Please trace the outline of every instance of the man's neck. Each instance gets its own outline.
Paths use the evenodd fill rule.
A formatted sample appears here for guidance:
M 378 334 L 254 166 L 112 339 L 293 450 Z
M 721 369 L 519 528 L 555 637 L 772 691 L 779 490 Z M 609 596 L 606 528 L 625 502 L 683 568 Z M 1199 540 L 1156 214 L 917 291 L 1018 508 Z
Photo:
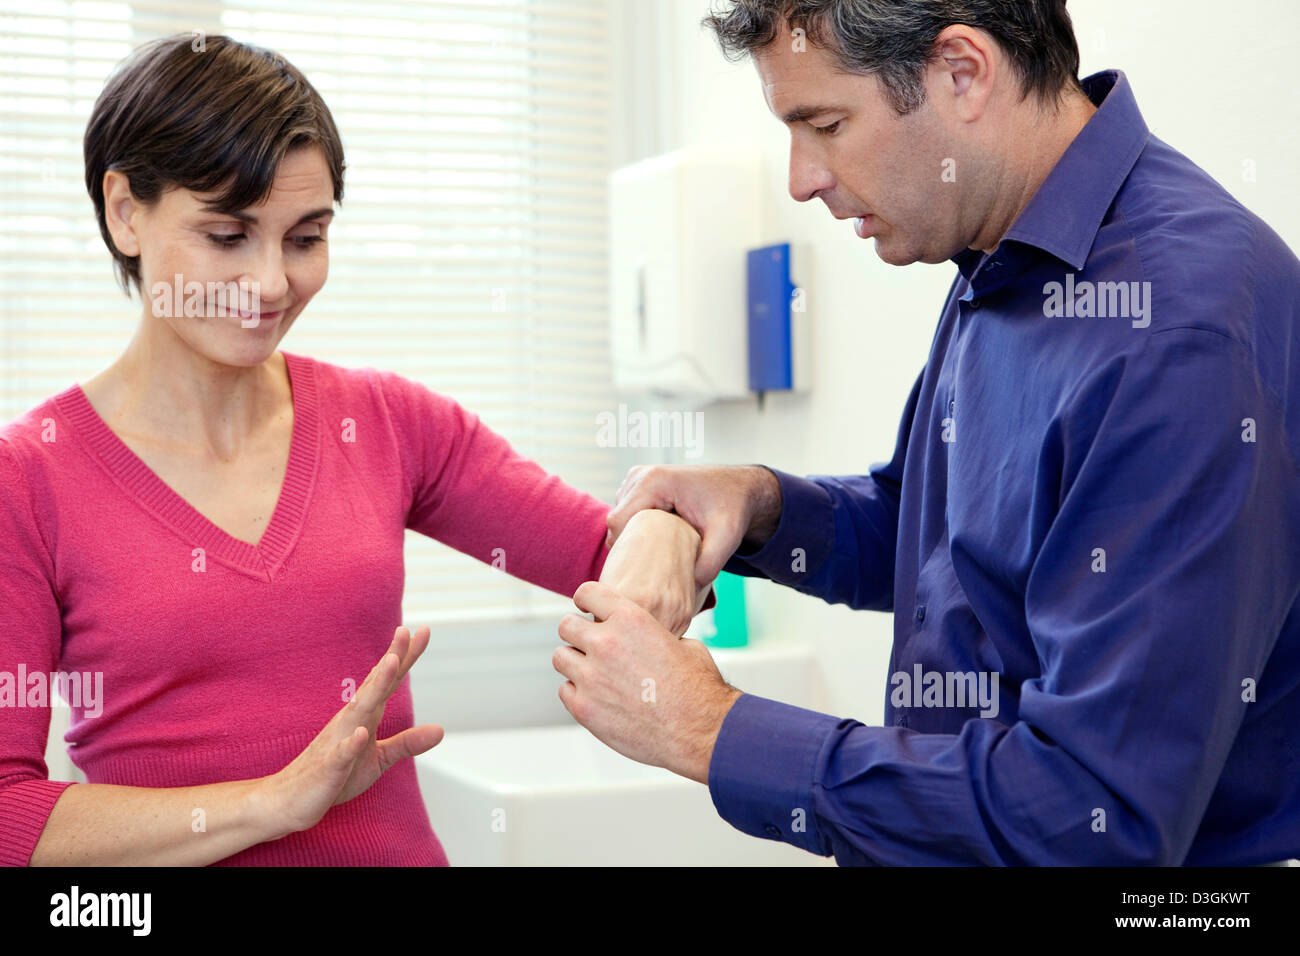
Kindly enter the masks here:
M 1026 144 L 1004 167 L 1006 174 L 982 229 L 970 247 L 992 253 L 1034 196 L 1044 181 L 1097 109 L 1085 94 L 1076 93 L 1069 96 L 1054 113 L 1046 110 L 1036 114 L 1032 109 L 1024 111 L 1021 127 L 1012 141 Z

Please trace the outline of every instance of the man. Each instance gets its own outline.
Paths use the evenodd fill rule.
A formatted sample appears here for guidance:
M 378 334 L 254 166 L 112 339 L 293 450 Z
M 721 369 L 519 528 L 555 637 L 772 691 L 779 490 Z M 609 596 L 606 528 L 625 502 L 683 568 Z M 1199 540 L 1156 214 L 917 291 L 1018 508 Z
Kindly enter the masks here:
M 951 260 L 958 266 L 926 364 L 906 403 L 893 458 L 862 476 L 801 478 L 766 468 L 659 467 L 632 471 L 608 523 L 613 535 L 640 509 L 676 510 L 702 534 L 698 583 L 726 569 L 761 576 L 833 603 L 894 612 L 895 638 L 884 726 L 872 727 L 745 694 L 725 684 L 701 644 L 675 639 L 614 590 L 589 582 L 574 597 L 595 619 L 566 617 L 553 663 L 569 680 L 559 693 L 573 716 L 616 751 L 708 784 L 718 813 L 741 830 L 856 864 L 1260 864 L 1300 855 L 1300 339 L 1300 263 L 1279 237 L 1189 161 L 1148 132 L 1123 73 L 1110 71 L 1077 82 L 1078 53 L 1063 0 L 803 0 L 739 0 L 707 20 L 728 54 L 753 56 L 769 109 L 791 129 L 790 193 L 799 202 L 819 198 L 893 265 Z M 656 703 L 641 702 L 644 678 L 656 680 Z

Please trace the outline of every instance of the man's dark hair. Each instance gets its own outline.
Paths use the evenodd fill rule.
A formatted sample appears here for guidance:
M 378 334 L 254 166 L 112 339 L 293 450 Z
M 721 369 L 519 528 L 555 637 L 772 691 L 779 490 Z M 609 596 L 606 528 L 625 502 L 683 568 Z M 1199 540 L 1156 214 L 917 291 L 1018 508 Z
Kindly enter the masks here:
M 1034 92 L 1043 103 L 1054 103 L 1068 90 L 1083 91 L 1078 80 L 1079 54 L 1065 0 L 732 0 L 725 8 L 712 10 L 702 23 L 713 30 L 726 56 L 741 60 L 775 41 L 780 29 L 801 30 L 808 41 L 833 53 L 847 72 L 878 75 L 894 110 L 902 116 L 925 102 L 923 71 L 935 54 L 935 41 L 940 31 L 953 24 L 964 24 L 988 31 L 1005 51 L 1021 77 L 1022 99 Z
M 128 178 L 132 195 L 147 206 L 157 202 L 169 187 L 209 193 L 224 187 L 216 200 L 222 208 L 234 211 L 258 204 L 269 195 L 280 160 L 292 148 L 314 143 L 322 148 L 333 180 L 333 199 L 341 202 L 345 164 L 341 140 L 327 105 L 301 72 L 277 53 L 219 35 L 197 39 L 192 34 L 180 34 L 146 43 L 131 54 L 112 75 L 95 103 L 84 137 L 85 178 L 103 238 L 113 256 L 119 280 L 129 297 L 132 284 L 140 292 L 141 278 L 139 256 L 125 256 L 114 244 L 105 219 L 104 172 L 118 170 Z

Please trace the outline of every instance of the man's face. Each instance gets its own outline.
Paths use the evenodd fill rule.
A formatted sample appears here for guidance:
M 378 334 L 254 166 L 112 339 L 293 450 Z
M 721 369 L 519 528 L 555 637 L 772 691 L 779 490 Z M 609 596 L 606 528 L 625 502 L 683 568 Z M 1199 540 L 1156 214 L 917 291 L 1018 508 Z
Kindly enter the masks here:
M 892 108 L 876 76 L 842 72 L 831 53 L 810 43 L 798 51 L 787 29 L 754 58 L 769 108 L 792 132 L 788 191 L 800 203 L 820 197 L 836 219 L 853 219 L 859 237 L 875 239 L 877 255 L 891 265 L 944 262 L 969 244 L 974 234 L 961 220 L 960 189 L 975 171 L 960 152 L 959 127 L 943 103 L 933 103 L 943 95 L 943 71 L 927 70 L 927 98 L 921 106 L 901 118 Z

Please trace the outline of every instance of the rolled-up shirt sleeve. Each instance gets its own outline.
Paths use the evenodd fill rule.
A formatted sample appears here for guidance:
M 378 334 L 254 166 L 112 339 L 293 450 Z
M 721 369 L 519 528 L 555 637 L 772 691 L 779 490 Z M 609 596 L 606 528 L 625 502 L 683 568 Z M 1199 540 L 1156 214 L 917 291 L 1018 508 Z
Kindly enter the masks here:
M 1267 664 L 1295 596 L 1286 583 L 1295 580 L 1297 515 L 1291 512 L 1295 467 L 1278 399 L 1261 386 L 1247 349 L 1219 332 L 1176 327 L 1149 336 L 1144 345 L 1097 370 L 1056 422 L 1061 447 L 1060 506 L 1034 560 L 1025 595 L 1026 618 L 1042 675 L 1022 683 L 1016 717 L 969 719 L 956 734 L 923 733 L 903 727 L 868 726 L 747 695 L 734 704 L 717 737 L 709 773 L 710 791 L 719 814 L 745 833 L 784 841 L 847 864 L 1180 864 L 1186 857 L 1239 730 L 1255 705 L 1254 688 L 1268 686 Z

